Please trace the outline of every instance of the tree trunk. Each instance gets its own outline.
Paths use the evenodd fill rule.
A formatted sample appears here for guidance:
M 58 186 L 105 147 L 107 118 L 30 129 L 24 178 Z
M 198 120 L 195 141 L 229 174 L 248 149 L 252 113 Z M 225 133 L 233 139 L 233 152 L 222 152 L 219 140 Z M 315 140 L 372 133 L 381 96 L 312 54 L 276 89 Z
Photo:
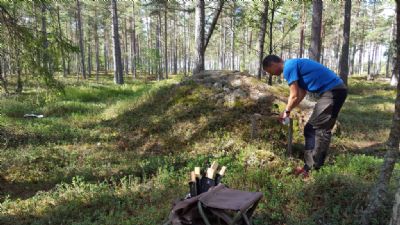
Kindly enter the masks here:
M 348 60 L 349 52 L 350 33 L 351 13 L 351 0 L 345 0 L 345 9 L 344 18 L 343 37 L 343 41 L 342 50 L 339 63 L 339 74 L 342 79 L 347 86 L 347 82 L 349 70 L 349 58 Z
M 269 53 L 270 55 L 273 54 L 273 27 L 275 11 L 276 10 L 275 5 L 275 0 L 272 0 L 271 18 L 270 22 L 269 37 Z M 268 84 L 271 85 L 272 85 L 272 74 L 269 74 L 268 77 Z
M 68 24 L 67 22 L 68 26 L 66 24 L 66 30 L 71 31 L 69 36 L 70 40 L 74 40 L 73 29 L 72 31 L 73 18 L 72 16 L 68 17 L 70 18 Z M 67 75 L 70 75 L 71 73 L 71 64 L 72 58 L 69 52 L 67 55 Z
M 195 67 L 192 74 L 196 74 L 204 70 L 204 50 L 205 42 L 204 38 L 205 34 L 205 4 L 204 0 L 197 0 L 196 8 L 195 13 L 195 38 L 196 46 L 195 63 Z
M 253 36 L 253 31 L 251 28 L 250 33 L 250 35 L 248 43 L 248 50 L 249 50 L 247 54 L 250 55 L 251 53 L 251 47 L 249 46 L 252 46 Z M 249 63 L 248 66 L 248 70 L 251 71 L 251 63 Z M 259 69 L 258 66 L 257 69 Z M 262 55 L 261 58 L 263 57 Z
M 247 57 L 248 47 L 247 42 L 248 44 L 248 32 L 249 28 L 247 26 L 246 29 L 244 33 L 243 34 L 243 40 L 245 41 L 245 45 L 243 49 L 242 47 L 243 52 L 242 53 L 243 57 L 241 65 L 242 63 L 242 66 L 238 69 L 241 70 L 245 69 L 245 67 L 247 58 L 245 57 Z
M 43 44 L 42 42 L 43 47 L 42 66 L 45 68 L 46 72 L 49 72 L 49 62 L 48 49 L 47 30 L 46 10 L 46 6 L 44 2 L 41 2 L 41 14 L 42 12 L 41 19 L 42 25 L 41 29 L 42 35 Z
M 114 82 L 117 84 L 122 84 L 124 83 L 123 76 L 123 70 L 121 58 L 121 51 L 119 35 L 118 26 L 117 4 L 116 0 L 112 0 L 111 2 L 112 20 L 112 32 L 113 40 L 114 70 Z
M 322 0 L 313 0 L 313 5 L 312 22 L 312 26 L 311 43 L 309 51 L 309 58 L 318 62 L 320 61 L 321 40 L 321 34 L 322 16 L 323 4 Z
M 387 79 L 390 75 L 389 71 L 390 65 L 391 60 L 395 60 L 393 56 L 395 52 L 394 49 L 395 47 L 393 43 L 395 41 L 396 29 L 395 31 L 396 26 L 394 20 L 392 24 L 391 34 L 390 43 L 387 52 L 387 57 L 386 72 L 386 77 Z M 395 61 L 393 61 L 393 66 L 395 63 Z M 398 84 L 396 84 L 392 86 L 396 86 Z
M 91 40 L 91 30 L 89 27 L 87 35 L 88 36 L 87 41 L 88 39 L 88 59 L 87 57 L 88 65 L 88 77 L 91 77 L 92 65 L 92 57 Z
M 178 73 L 178 65 L 177 61 L 178 55 L 178 40 L 176 32 L 177 32 L 176 27 L 176 20 L 177 20 L 176 16 L 176 12 L 174 12 L 174 19 L 173 23 L 174 35 L 174 40 L 173 57 L 173 73 L 176 74 Z
M 96 69 L 96 81 L 99 81 L 99 73 L 100 67 L 99 50 L 99 44 L 98 29 L 97 14 L 97 10 L 95 10 L 94 27 L 93 26 L 94 30 L 95 47 L 95 51 Z
M 364 46 L 364 38 L 362 38 L 361 43 L 359 47 L 360 50 L 359 55 L 359 60 L 358 64 L 359 68 L 358 67 L 359 71 L 359 74 L 362 74 L 363 70 L 363 62 Z M 364 34 L 364 26 L 363 29 L 362 34 Z
M 304 1 L 302 1 L 302 9 L 301 24 L 300 35 L 299 54 L 299 58 L 301 58 L 303 57 L 304 49 L 304 33 L 306 21 L 306 13 L 305 6 L 306 2 Z
M 7 86 L 7 82 L 4 77 L 3 75 L 3 71 L 2 64 L 3 62 L 0 57 L 0 80 L 5 93 L 8 94 L 9 94 L 9 92 Z
M 264 54 L 264 49 L 265 35 L 267 24 L 268 15 L 269 3 L 268 1 L 264 1 L 264 9 L 262 13 L 261 14 L 261 23 L 259 36 L 258 41 L 259 48 L 258 57 L 259 61 L 258 62 L 258 78 L 260 81 L 263 73 L 264 75 L 264 71 L 262 65 Z
M 109 52 L 108 37 L 108 31 L 105 27 L 104 30 L 104 65 L 105 75 L 109 74 L 108 73 L 109 63 L 108 57 L 109 53 L 107 52 Z M 107 25 L 103 26 L 106 27 L 106 26 Z
M 21 66 L 19 54 L 19 50 L 15 45 L 16 52 L 17 52 L 15 56 L 15 62 L 17 77 L 17 82 L 16 93 L 22 93 L 23 87 L 21 73 Z
M 80 52 L 81 60 L 81 66 L 82 78 L 85 79 L 86 79 L 85 59 L 84 48 L 83 37 L 82 24 L 81 13 L 80 0 L 77 0 L 77 19 L 78 23 L 79 39 Z
M 124 21 L 123 27 L 124 31 L 124 72 L 126 75 L 127 77 L 129 74 L 129 66 L 128 49 L 128 32 L 126 18 L 125 16 Z
M 397 72 L 393 72 L 392 75 L 390 83 L 391 86 L 393 87 L 397 86 L 397 85 L 399 82 L 399 73 Z
M 157 33 L 156 48 L 158 52 L 157 67 L 158 80 L 164 79 L 163 76 L 162 64 L 161 51 L 161 11 L 158 12 L 157 25 Z
M 77 76 L 77 80 L 81 79 L 80 78 L 81 69 L 80 62 L 81 64 L 80 56 L 80 52 L 79 54 L 75 54 L 75 65 L 76 69 L 75 71 Z M 75 21 L 75 43 L 79 44 L 79 37 L 78 20 L 77 16 L 76 14 Z
M 372 80 L 371 69 L 372 65 L 373 57 L 375 53 L 375 49 L 372 45 L 371 43 L 372 50 L 372 54 L 370 50 L 369 52 L 368 57 L 368 64 L 367 71 L 368 75 L 367 80 Z
M 147 40 L 146 39 L 147 43 L 147 49 L 150 49 L 151 47 L 151 39 L 150 41 L 151 33 L 151 17 L 148 17 L 148 20 L 146 32 L 147 32 L 146 36 Z M 151 59 L 148 55 L 148 54 L 146 55 L 147 59 L 147 73 L 150 74 L 151 70 Z
M 204 50 L 206 49 L 210 40 L 215 27 L 217 23 L 219 17 L 224 5 L 225 1 L 226 0 L 219 0 L 218 5 L 218 6 L 215 13 L 214 12 L 214 16 L 208 32 L 206 36 L 206 38 L 204 46 Z
M 187 50 L 188 46 L 187 44 L 188 40 L 187 35 L 186 29 L 187 31 L 186 20 L 187 22 L 186 16 L 186 12 L 184 12 L 184 16 L 183 20 L 184 24 L 183 29 L 184 34 L 184 38 L 183 42 L 184 42 L 183 46 L 184 54 L 183 52 L 184 56 L 183 63 L 184 76 L 187 76 L 187 57 L 188 59 L 187 54 Z
M 168 35 L 167 28 L 167 1 L 165 1 L 164 14 L 164 64 L 165 78 L 168 79 L 168 48 L 168 44 L 167 33 Z
M 352 47 L 350 63 L 350 70 L 349 75 L 354 74 L 355 68 L 354 70 L 355 64 L 355 56 L 357 51 L 355 42 Z
M 131 72 L 134 80 L 135 78 L 136 80 L 136 35 L 135 16 L 135 7 L 134 9 L 135 4 L 136 3 L 132 2 L 132 12 L 131 19 L 130 24 L 131 22 Z
M 393 206 L 391 219 L 389 225 L 396 225 L 400 224 L 400 183 L 396 193 L 395 196 L 395 202 Z
M 235 70 L 235 47 L 234 49 L 235 40 L 234 42 L 235 36 L 235 30 L 234 25 L 235 27 L 234 20 L 234 15 L 233 15 L 235 11 L 235 7 L 233 7 L 233 10 L 231 18 L 231 70 Z
M 62 32 L 60 20 L 60 10 L 58 4 L 57 6 L 57 15 L 58 31 L 58 37 L 61 41 L 62 37 Z M 61 52 L 62 63 L 63 73 L 63 77 L 66 77 L 67 75 L 65 60 L 64 48 L 62 47 L 60 48 Z
M 224 69 L 225 67 L 225 55 L 226 37 L 226 26 L 222 26 L 221 24 L 220 35 L 221 50 L 220 57 L 220 65 L 221 69 Z
M 371 220 L 373 220 L 380 211 L 382 209 L 383 203 L 387 198 L 387 190 L 393 170 L 399 154 L 400 128 L 400 81 L 397 85 L 397 94 L 395 102 L 395 111 L 393 116 L 392 125 L 387 143 L 387 147 L 388 147 L 380 173 L 378 180 L 369 197 L 369 203 L 367 207 L 364 211 L 361 220 L 363 225 L 367 225 L 371 224 Z M 396 56 L 395 69 L 397 72 L 400 67 L 400 33 L 396 31 Z M 400 30 L 400 0 L 396 0 L 396 22 L 397 30 Z M 391 224 L 399 224 L 393 221 L 399 221 L 399 217 L 398 213 L 393 213 Z M 393 208 L 393 212 L 398 212 L 398 206 L 397 201 Z

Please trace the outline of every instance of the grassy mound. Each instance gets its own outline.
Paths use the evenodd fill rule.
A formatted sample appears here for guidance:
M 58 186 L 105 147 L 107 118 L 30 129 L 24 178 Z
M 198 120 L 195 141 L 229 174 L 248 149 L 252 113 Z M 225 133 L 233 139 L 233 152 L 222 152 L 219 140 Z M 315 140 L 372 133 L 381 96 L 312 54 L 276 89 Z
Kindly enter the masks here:
M 229 168 L 223 181 L 231 187 L 251 191 L 261 191 L 265 195 L 255 214 L 255 224 L 358 224 L 360 213 L 366 202 L 366 196 L 378 173 L 378 169 L 382 161 L 379 157 L 362 155 L 362 149 L 347 149 L 352 134 L 360 142 L 366 127 L 372 128 L 376 123 L 360 123 L 360 118 L 353 115 L 357 111 L 369 118 L 377 113 L 384 115 L 382 123 L 390 125 L 390 118 L 385 116 L 393 110 L 389 101 L 395 94 L 384 84 L 349 80 L 357 87 L 350 92 L 349 100 L 341 115 L 343 131 L 333 142 L 333 153 L 324 169 L 312 175 L 311 181 L 305 182 L 291 175 L 292 167 L 302 164 L 300 158 L 289 158 L 285 156 L 287 128 L 276 122 L 276 114 L 282 110 L 284 97 L 287 93 L 285 85 L 264 89 L 271 96 L 260 101 L 241 96 L 232 101 L 228 95 L 241 92 L 223 90 L 223 84 L 209 85 L 191 80 L 180 81 L 182 77 L 176 76 L 171 79 L 158 82 L 147 82 L 137 81 L 121 86 L 91 82 L 81 84 L 66 80 L 67 85 L 65 96 L 43 92 L 0 99 L 0 138 L 2 142 L 0 153 L 0 224 L 159 224 L 166 218 L 174 200 L 184 196 L 188 190 L 187 183 L 188 173 L 194 166 L 203 165 L 208 160 L 215 160 Z M 297 154 L 302 147 L 301 128 L 295 122 L 295 148 Z M 22 119 L 23 113 L 40 113 L 46 116 L 42 119 Z M 262 115 L 257 120 L 256 136 L 252 135 L 253 129 L 251 121 L 255 113 Z M 377 218 L 377 224 L 386 223 L 390 207 L 390 201 L 382 218 Z M 248 89 L 265 85 L 255 79 L 250 79 Z M 370 87 L 375 97 L 364 99 L 364 88 Z M 378 132 L 382 140 L 388 129 L 382 126 Z M 367 111 L 368 107 L 375 107 L 376 112 L 371 116 Z M 377 143 L 380 139 L 372 137 L 366 141 Z M 359 98 L 364 100 L 363 106 L 355 103 Z M 388 98 L 387 104 L 375 99 Z M 397 166 L 395 178 L 399 177 Z

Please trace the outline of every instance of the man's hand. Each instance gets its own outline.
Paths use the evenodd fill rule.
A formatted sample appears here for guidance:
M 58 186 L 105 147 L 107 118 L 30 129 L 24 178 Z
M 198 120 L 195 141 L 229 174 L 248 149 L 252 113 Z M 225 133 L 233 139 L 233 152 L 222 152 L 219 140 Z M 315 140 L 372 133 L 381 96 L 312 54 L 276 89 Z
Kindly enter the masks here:
M 288 119 L 285 118 L 289 118 L 290 120 L 290 112 L 289 112 L 285 110 L 285 111 L 280 114 L 279 122 L 280 121 L 282 123 L 286 122 L 284 121 Z

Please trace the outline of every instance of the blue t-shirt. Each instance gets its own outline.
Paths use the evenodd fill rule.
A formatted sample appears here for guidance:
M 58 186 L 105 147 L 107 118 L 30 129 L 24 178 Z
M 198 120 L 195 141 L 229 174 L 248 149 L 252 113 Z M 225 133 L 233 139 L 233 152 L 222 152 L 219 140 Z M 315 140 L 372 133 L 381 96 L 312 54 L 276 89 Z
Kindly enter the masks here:
M 297 59 L 290 59 L 285 61 L 284 65 L 283 74 L 285 79 L 289 85 L 295 81 L 298 81 L 298 85 L 303 89 L 312 92 L 321 94 L 333 88 L 338 85 L 343 84 L 343 82 L 341 78 L 337 76 L 334 72 L 323 65 L 315 61 L 308 59 L 302 58 Z

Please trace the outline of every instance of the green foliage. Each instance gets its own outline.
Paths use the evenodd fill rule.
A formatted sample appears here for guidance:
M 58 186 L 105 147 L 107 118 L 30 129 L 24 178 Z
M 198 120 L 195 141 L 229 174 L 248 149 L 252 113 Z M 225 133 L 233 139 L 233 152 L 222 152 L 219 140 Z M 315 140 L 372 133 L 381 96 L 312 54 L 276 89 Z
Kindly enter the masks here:
M 26 113 L 34 113 L 32 105 L 26 102 L 22 102 L 17 100 L 18 99 L 2 99 L 4 100 L 0 100 L 0 114 L 10 117 L 18 118 L 22 118 Z
M 322 170 L 312 173 L 311 179 L 307 183 L 292 175 L 292 167 L 303 164 L 300 158 L 288 158 L 284 155 L 286 135 L 284 128 L 270 118 L 263 118 L 261 136 L 256 139 L 249 139 L 249 121 L 242 116 L 254 109 L 244 102 L 238 107 L 226 108 L 208 99 L 216 94 L 214 90 L 191 82 L 177 85 L 178 77 L 158 82 L 147 83 L 139 81 L 119 86 L 111 86 L 111 76 L 104 84 L 88 83 L 78 84 L 69 79 L 62 81 L 68 85 L 63 94 L 40 92 L 1 99 L 0 135 L 0 140 L 6 139 L 8 144 L 0 146 L 0 167 L 2 187 L 0 209 L 0 224 L 160 224 L 167 216 L 173 201 L 187 194 L 187 174 L 196 166 L 205 166 L 205 162 L 215 160 L 229 168 L 223 182 L 233 188 L 263 192 L 264 196 L 255 214 L 255 224 L 359 224 L 359 215 L 366 202 L 365 197 L 376 179 L 382 161 L 379 157 L 353 154 L 356 149 L 345 149 L 349 153 L 337 155 L 337 145 L 347 144 L 345 137 L 335 140 L 330 159 Z M 382 103 L 382 97 L 389 102 L 395 93 L 384 84 L 361 81 L 355 77 L 349 81 L 353 87 L 340 119 L 348 136 L 356 137 L 361 130 L 349 128 L 349 122 L 357 120 L 351 110 L 366 113 L 362 120 L 376 117 L 366 110 Z M 28 120 L 20 117 L 25 112 L 36 112 L 45 114 L 45 118 Z M 381 224 L 385 224 L 390 210 L 390 203 L 385 203 L 385 210 L 377 220 Z M 277 86 L 270 89 L 274 94 L 285 95 L 286 86 Z M 391 196 L 396 185 L 395 180 L 400 176 L 398 164 L 395 170 L 395 178 L 390 187 Z M 279 104 L 273 102 L 271 112 L 279 112 Z M 388 103 L 388 108 L 380 108 L 380 114 L 392 110 L 392 105 Z M 301 145 L 301 135 L 295 134 L 295 144 Z M 369 129 L 377 124 L 367 122 L 364 127 Z M 390 123 L 390 117 L 384 117 L 382 123 Z M 365 97 L 366 93 L 374 93 L 373 97 Z M 354 103 L 364 99 L 363 104 Z

